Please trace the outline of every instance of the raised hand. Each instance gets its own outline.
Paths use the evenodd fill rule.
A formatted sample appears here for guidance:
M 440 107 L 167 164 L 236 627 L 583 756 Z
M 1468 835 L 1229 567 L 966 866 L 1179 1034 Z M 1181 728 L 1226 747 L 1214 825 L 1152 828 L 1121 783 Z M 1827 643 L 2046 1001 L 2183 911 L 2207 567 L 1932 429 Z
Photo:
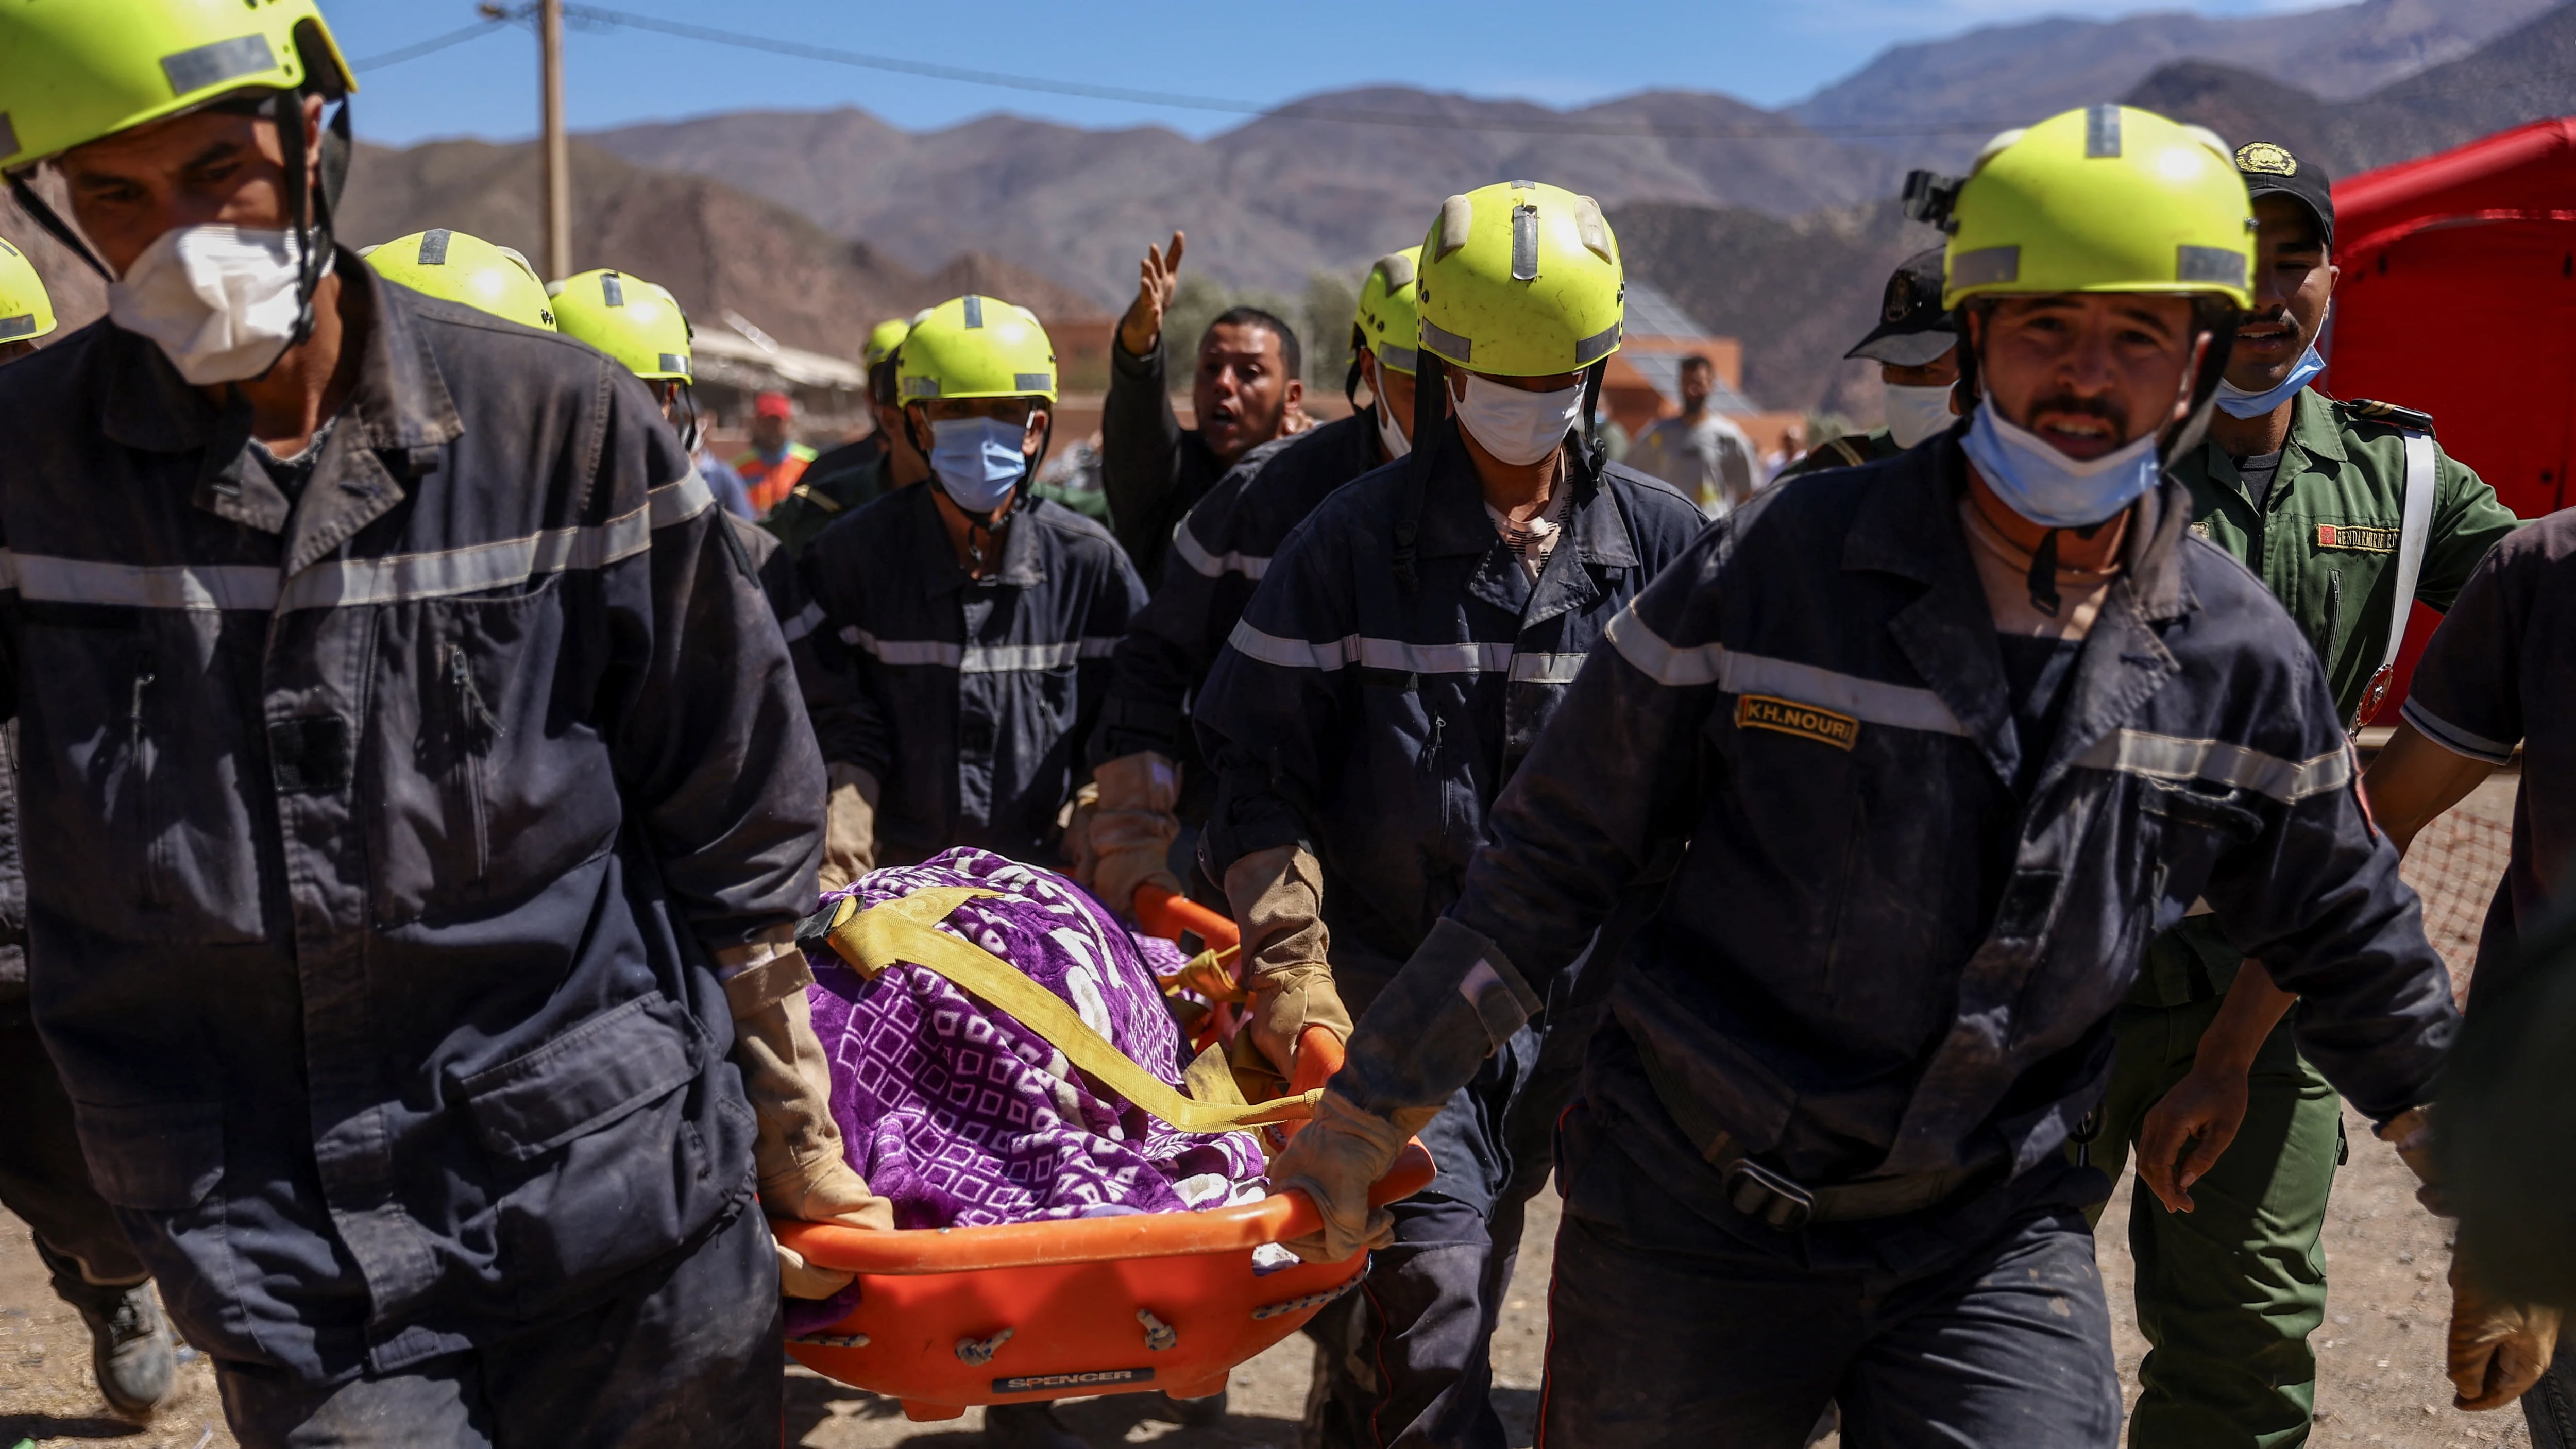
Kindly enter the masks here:
M 1119 344 L 1128 355 L 1141 358 L 1152 352 L 1160 339 L 1163 318 L 1176 290 L 1186 234 L 1175 230 L 1166 250 L 1150 246 L 1141 262 L 1138 294 L 1120 321 Z

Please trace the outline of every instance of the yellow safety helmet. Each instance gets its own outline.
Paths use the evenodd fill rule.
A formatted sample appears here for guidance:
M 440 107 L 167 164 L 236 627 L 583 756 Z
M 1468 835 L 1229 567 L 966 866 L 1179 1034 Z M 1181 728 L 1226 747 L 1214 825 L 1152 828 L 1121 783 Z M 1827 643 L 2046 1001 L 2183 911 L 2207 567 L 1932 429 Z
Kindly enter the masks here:
M 559 331 L 588 344 L 621 363 L 645 380 L 691 382 L 691 329 L 679 304 L 666 288 L 612 269 L 595 269 L 546 286 Z
M 1410 375 L 1417 371 L 1419 314 L 1416 302 L 1416 279 L 1421 247 L 1415 245 L 1378 258 L 1360 288 L 1354 325 L 1356 335 L 1384 368 Z
M 869 332 L 863 353 L 864 365 L 871 370 L 894 354 L 904 341 L 913 324 L 908 319 L 894 318 L 880 321 Z
M 2141 109 L 2105 104 L 2065 112 L 2022 130 L 2006 132 L 1989 143 L 1950 206 L 1950 235 L 1944 254 L 1944 306 L 1983 296 L 2099 292 L 2207 294 L 2249 308 L 2255 222 L 2245 185 L 2226 146 L 2214 134 Z
M 971 294 L 938 304 L 915 319 L 899 350 L 898 395 L 905 404 L 934 399 L 1038 397 L 1053 405 L 1057 396 L 1057 369 L 1051 341 L 1033 312 L 998 299 Z
M 558 330 L 547 289 L 522 253 L 461 232 L 438 227 L 363 250 L 361 254 L 381 276 L 432 296 L 468 305 L 500 318 L 549 331 Z
M 0 239 L 0 344 L 27 342 L 54 332 L 58 324 L 54 308 L 30 258 L 5 239 Z
M 354 77 L 313 0 L 10 0 L 0 7 L 0 171 L 23 168 L 99 138 L 161 119 L 242 89 L 296 90 L 313 81 L 332 96 L 356 90 Z
M 1546 376 L 1586 369 L 1619 349 L 1625 279 L 1614 235 L 1596 201 L 1560 188 L 1528 181 L 1512 181 L 1449 197 L 1442 205 L 1419 254 L 1417 290 L 1420 347 L 1456 366 L 1498 376 Z

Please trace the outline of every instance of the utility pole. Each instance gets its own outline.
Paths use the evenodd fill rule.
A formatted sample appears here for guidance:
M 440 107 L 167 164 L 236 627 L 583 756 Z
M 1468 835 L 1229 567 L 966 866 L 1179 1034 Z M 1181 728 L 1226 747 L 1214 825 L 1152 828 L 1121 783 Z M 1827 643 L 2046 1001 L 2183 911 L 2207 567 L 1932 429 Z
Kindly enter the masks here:
M 558 280 L 572 275 L 571 238 L 571 204 L 568 147 L 565 125 L 562 64 L 563 20 L 561 0 L 541 0 L 540 10 L 546 244 L 545 257 L 547 280 Z

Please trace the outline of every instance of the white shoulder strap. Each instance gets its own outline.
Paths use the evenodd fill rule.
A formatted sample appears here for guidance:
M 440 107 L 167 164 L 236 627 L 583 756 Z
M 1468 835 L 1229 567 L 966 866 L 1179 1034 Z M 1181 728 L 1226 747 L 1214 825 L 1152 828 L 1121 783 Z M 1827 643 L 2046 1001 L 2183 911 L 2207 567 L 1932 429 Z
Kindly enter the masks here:
M 2405 478 L 2394 594 L 2384 655 L 2352 720 L 2346 725 L 2349 734 L 2372 716 L 2387 693 L 2404 640 L 2414 602 L 2435 503 L 2437 467 L 2433 439 L 2428 433 L 2407 430 L 2403 435 Z
M 2434 444 L 2430 435 L 2411 431 L 2404 434 L 2405 475 L 2401 533 L 2398 544 L 2396 585 L 2388 639 L 2380 669 L 2393 668 L 2402 646 L 2421 571 L 2435 501 L 2436 467 Z

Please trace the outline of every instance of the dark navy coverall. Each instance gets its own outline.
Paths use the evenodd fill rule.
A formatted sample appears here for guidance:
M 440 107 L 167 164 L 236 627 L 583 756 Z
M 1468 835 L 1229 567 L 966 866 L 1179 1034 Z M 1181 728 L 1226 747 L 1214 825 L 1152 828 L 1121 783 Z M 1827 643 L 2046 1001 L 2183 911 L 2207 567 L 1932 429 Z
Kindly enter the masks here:
M 917 863 L 952 847 L 973 846 L 1034 864 L 1054 855 L 1057 815 L 1081 778 L 1080 746 L 1098 717 L 1111 653 L 1145 596 L 1135 571 L 1102 526 L 1059 504 L 1025 494 L 1009 516 L 996 571 L 977 581 L 959 564 L 934 500 L 935 483 L 885 495 L 828 526 L 808 545 L 796 568 L 806 604 L 792 612 L 784 630 L 797 644 L 807 704 L 826 760 L 866 768 L 882 786 L 876 819 L 878 866 Z
M 1101 479 L 1115 536 L 1144 579 L 1161 580 L 1166 552 L 1179 521 L 1220 481 L 1229 468 L 1208 448 L 1199 429 L 1182 429 L 1171 402 L 1166 377 L 1170 338 L 1161 336 L 1149 357 L 1128 354 L 1113 333 L 1110 350 L 1112 366 L 1103 415 Z
M 1569 470 L 1572 510 L 1535 586 L 1498 535 L 1454 426 L 1443 423 L 1420 507 L 1414 589 L 1398 579 L 1398 522 L 1415 503 L 1409 462 L 1368 473 L 1325 499 L 1279 549 L 1210 675 L 1194 716 L 1220 784 L 1203 851 L 1212 878 L 1248 852 L 1303 841 L 1323 864 L 1322 907 L 1337 986 L 1356 1017 L 1456 896 L 1491 800 L 1518 767 L 1610 618 L 1688 544 L 1705 520 L 1677 491 L 1627 469 L 1577 460 Z M 1519 1238 L 1518 1206 L 1544 1179 L 1545 1129 L 1516 1153 L 1506 1125 L 1516 1096 L 1538 1063 L 1539 1032 L 1525 1029 L 1422 1135 L 1441 1171 L 1433 1188 L 1397 1207 L 1397 1243 L 1374 1257 L 1358 1342 L 1331 1346 L 1325 1443 L 1500 1446 L 1486 1347 Z
M 1687 843 L 1662 905 L 1633 940 L 1559 1145 L 1567 1214 L 1557 1250 L 1542 1444 L 1798 1445 L 1828 1399 L 1841 1403 L 1845 1444 L 2112 1445 L 2121 1404 L 2084 1206 L 2108 1184 L 2057 1150 L 2105 1089 L 2112 1018 L 2149 940 L 2205 895 L 2232 942 L 2301 1000 L 2300 1045 L 2359 1109 L 2382 1122 L 2423 1101 L 2458 1022 L 2446 972 L 2423 938 L 2418 904 L 2356 798 L 2350 754 L 2314 654 L 2260 580 L 2188 530 L 2189 495 L 2168 481 L 2132 515 L 2123 566 L 2076 658 L 2053 739 L 2019 739 L 1991 617 L 1956 511 L 1965 471 L 1954 440 L 1774 490 L 1719 523 L 1616 620 L 1501 801 L 1451 915 L 1504 949 L 1533 990 L 1578 956 L 1640 863 Z
M 244 1443 L 274 1443 L 328 1394 L 420 1409 L 408 1430 L 447 1443 L 631 1444 L 649 1423 L 723 1424 L 723 1443 L 776 1442 L 780 1424 L 776 1270 L 751 1194 L 754 1119 L 729 1054 L 732 1019 L 707 954 L 792 921 L 812 903 L 824 780 L 776 621 L 651 395 L 625 368 L 582 345 L 390 285 L 344 249 L 337 272 L 365 296 L 355 384 L 300 492 L 288 497 L 248 444 L 249 409 L 208 404 L 147 341 L 100 322 L 0 374 L 0 595 L 0 708 L 20 721 L 34 1018 L 68 1085 L 87 1157 L 190 1341 L 213 1356 Z
M 1380 465 L 1374 412 L 1366 409 L 1292 438 L 1278 439 L 1248 451 L 1185 517 L 1172 537 L 1161 580 L 1112 656 L 1109 687 L 1088 758 L 1094 764 L 1144 751 L 1156 751 L 1184 767 L 1179 813 L 1186 829 L 1176 848 L 1191 847 L 1214 797 L 1214 781 L 1201 762 L 1187 712 L 1281 543 L 1321 500 L 1345 484 Z

